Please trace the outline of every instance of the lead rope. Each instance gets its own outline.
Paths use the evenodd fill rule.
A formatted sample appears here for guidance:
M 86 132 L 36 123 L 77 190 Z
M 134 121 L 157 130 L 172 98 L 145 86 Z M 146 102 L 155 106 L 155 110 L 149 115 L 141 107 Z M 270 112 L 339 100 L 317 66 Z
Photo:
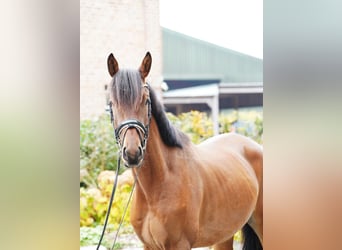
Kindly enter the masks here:
M 105 231 L 108 221 L 109 216 L 114 198 L 115 195 L 118 178 L 118 174 L 120 167 L 120 165 L 121 161 L 119 156 L 118 161 L 118 166 L 116 174 L 112 192 L 111 197 L 107 211 L 103 229 L 99 242 L 97 246 L 96 250 L 99 250 L 99 248 L 103 239 Z M 129 197 L 122 217 L 121 218 L 114 240 L 111 250 L 113 250 L 115 246 L 119 232 L 119 230 L 120 230 L 127 211 L 129 205 L 135 188 L 139 173 L 141 168 L 139 168 L 137 172 L 134 177 L 135 177 L 134 183 Z
M 138 177 L 140 171 L 140 167 L 137 172 L 138 173 L 134 175 L 135 178 L 133 186 L 127 203 L 122 217 L 120 221 L 119 226 L 116 233 L 113 244 L 111 250 L 113 250 L 115 246 L 119 232 L 120 229 L 124 219 L 129 205 L 135 188 Z M 132 169 L 132 174 L 134 173 Z
M 96 250 L 99 250 L 99 248 L 101 244 L 105 231 L 108 221 L 109 216 L 111 209 L 115 194 L 118 180 L 118 175 L 120 168 L 121 158 L 119 155 L 117 165 L 117 169 L 115 177 L 115 181 L 114 182 L 113 187 L 109 204 L 107 211 L 106 216 L 102 233 L 98 244 Z

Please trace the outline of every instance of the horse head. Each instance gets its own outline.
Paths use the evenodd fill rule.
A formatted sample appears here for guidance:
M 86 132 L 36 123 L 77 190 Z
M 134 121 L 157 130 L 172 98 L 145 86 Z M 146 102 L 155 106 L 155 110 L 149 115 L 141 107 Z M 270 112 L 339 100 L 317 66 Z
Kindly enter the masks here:
M 116 139 L 120 148 L 120 155 L 126 167 L 140 167 L 144 157 L 149 130 L 149 126 L 151 118 L 151 106 L 149 85 L 146 82 L 146 78 L 150 71 L 152 60 L 151 54 L 147 52 L 138 70 L 119 69 L 119 65 L 113 54 L 108 55 L 107 64 L 109 73 L 112 78 L 112 82 L 110 92 L 110 107 L 112 116 L 112 120 L 115 132 Z

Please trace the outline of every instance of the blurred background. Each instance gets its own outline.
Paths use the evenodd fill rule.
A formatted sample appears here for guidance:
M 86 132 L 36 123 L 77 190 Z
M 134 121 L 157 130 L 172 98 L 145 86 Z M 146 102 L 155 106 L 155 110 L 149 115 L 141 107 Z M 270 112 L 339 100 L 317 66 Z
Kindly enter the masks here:
M 82 71 L 89 69 L 83 67 L 82 16 L 82 1 L 35 1 L 5 0 L 0 5 L 1 47 L 0 122 L 1 209 L 0 218 L 2 222 L 0 239 L 1 249 L 78 249 L 80 242 L 80 118 L 82 107 Z M 263 63 L 263 112 L 265 132 L 262 139 L 265 153 L 264 166 L 264 238 L 265 249 L 340 249 L 341 245 L 339 241 L 342 204 L 341 133 L 341 78 L 342 52 L 341 1 L 263 1 L 263 56 L 242 51 L 230 45 L 225 46 L 218 42 L 165 25 L 166 29 L 260 59 Z M 112 51 L 124 65 L 134 66 L 139 64 L 148 47 L 143 47 L 130 61 L 112 46 L 101 55 L 100 62 Z M 106 71 L 103 71 L 103 81 L 98 82 L 100 95 L 105 96 Z M 163 58 L 151 51 L 154 59 L 153 66 L 164 65 Z M 106 107 L 105 97 L 100 102 L 101 110 Z M 151 82 L 164 82 L 164 75 L 162 79 Z M 102 70 L 107 68 L 104 60 Z M 202 20 L 211 20 L 203 15 Z M 175 13 L 174 20 L 181 14 Z M 189 14 L 189 20 L 196 7 Z M 244 2 L 247 7 L 253 4 Z M 135 42 L 133 38 L 126 43 Z

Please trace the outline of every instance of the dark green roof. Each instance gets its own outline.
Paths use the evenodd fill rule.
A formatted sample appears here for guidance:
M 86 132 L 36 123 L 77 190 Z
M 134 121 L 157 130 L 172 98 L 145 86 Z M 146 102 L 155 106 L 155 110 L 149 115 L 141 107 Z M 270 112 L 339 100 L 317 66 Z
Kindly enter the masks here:
M 262 59 L 257 58 L 206 42 L 177 32 L 162 27 L 163 43 L 163 71 L 164 79 L 218 79 L 222 82 L 263 82 L 263 63 Z

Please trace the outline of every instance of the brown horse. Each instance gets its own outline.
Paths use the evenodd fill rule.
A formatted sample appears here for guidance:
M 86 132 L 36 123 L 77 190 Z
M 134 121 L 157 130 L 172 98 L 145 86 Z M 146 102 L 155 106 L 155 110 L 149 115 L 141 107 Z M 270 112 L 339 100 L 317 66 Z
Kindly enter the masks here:
M 108 69 L 112 79 L 110 94 L 112 114 L 114 115 L 114 126 L 118 142 L 120 146 L 120 156 L 127 167 L 133 168 L 133 174 L 138 177 L 131 210 L 131 222 L 138 236 L 144 245 L 144 249 L 170 249 L 181 250 L 214 245 L 214 249 L 232 249 L 233 234 L 243 227 L 244 241 L 244 249 L 262 249 L 263 227 L 263 171 L 263 152 L 262 147 L 250 139 L 237 134 L 225 134 L 213 137 L 198 145 L 193 145 L 187 136 L 171 125 L 154 91 L 146 84 L 145 79 L 151 68 L 152 59 L 149 51 L 144 58 L 139 70 L 119 70 L 118 62 L 111 53 L 108 58 Z

